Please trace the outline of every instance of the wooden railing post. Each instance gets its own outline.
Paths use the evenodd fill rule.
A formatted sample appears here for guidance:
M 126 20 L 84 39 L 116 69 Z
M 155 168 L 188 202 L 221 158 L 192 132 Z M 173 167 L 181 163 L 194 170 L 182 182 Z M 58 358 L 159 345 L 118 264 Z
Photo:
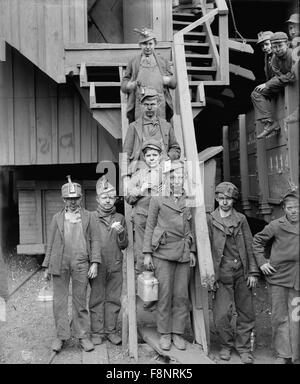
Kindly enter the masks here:
M 219 9 L 219 49 L 220 65 L 219 80 L 220 80 L 224 81 L 226 85 L 229 85 L 230 81 L 229 74 L 229 57 L 228 34 L 228 8 L 226 12 L 226 10 L 220 11 Z

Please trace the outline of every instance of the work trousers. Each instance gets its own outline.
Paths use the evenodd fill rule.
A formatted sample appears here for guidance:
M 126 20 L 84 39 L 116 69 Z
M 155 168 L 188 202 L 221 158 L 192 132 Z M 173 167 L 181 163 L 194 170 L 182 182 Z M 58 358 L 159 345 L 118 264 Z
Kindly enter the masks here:
M 300 324 L 300 312 L 299 308 L 300 304 L 300 291 L 291 288 L 270 284 L 269 287 L 269 292 L 271 299 L 272 310 L 271 311 L 271 317 L 273 346 L 279 357 L 286 358 L 290 358 L 294 361 L 300 358 L 300 346 L 299 348 L 300 340 L 300 334 L 299 330 Z
M 143 245 L 145 229 L 146 228 L 147 216 L 140 214 L 136 214 L 133 216 L 134 230 L 134 250 L 135 270 L 136 276 L 140 274 L 145 270 L 144 265 Z
M 122 261 L 119 261 L 115 264 L 111 266 L 104 263 L 98 265 L 98 274 L 96 278 L 90 280 L 91 290 L 89 303 L 89 307 L 91 322 L 91 331 L 93 335 L 98 335 L 110 333 L 115 333 L 116 331 L 118 316 L 121 307 L 122 279 L 123 281 L 122 272 Z
M 159 333 L 164 334 L 176 333 L 177 334 L 184 334 L 186 323 L 189 316 L 189 303 L 188 288 L 190 273 L 190 267 L 189 262 L 180 263 L 180 262 L 165 260 L 153 257 L 153 261 L 155 268 L 155 275 L 159 282 L 158 292 L 157 315 L 157 329 Z
M 272 120 L 272 116 L 271 99 L 273 97 L 281 91 L 285 86 L 284 84 L 274 84 L 265 88 L 261 91 L 259 92 L 254 89 L 252 93 L 251 92 L 251 97 L 252 101 L 255 111 L 256 120 L 268 119 Z
M 89 336 L 89 321 L 88 312 L 86 306 L 86 300 L 88 281 L 88 277 L 87 277 L 89 266 L 89 262 L 83 262 L 78 264 L 72 265 L 67 269 L 63 269 L 60 275 L 58 276 L 53 275 L 53 308 L 57 337 L 62 340 L 66 340 L 70 338 L 71 335 L 69 318 L 68 313 L 68 300 L 70 279 L 72 279 L 72 325 L 74 337 L 81 339 Z
M 230 349 L 235 346 L 236 350 L 239 352 L 250 352 L 250 340 L 251 332 L 254 328 L 255 324 L 255 317 L 253 305 L 252 291 L 248 288 L 244 277 L 242 267 L 238 271 L 233 271 L 232 281 L 231 283 L 225 284 L 218 280 L 219 287 L 216 291 L 213 306 L 213 311 L 215 326 L 219 337 L 220 343 L 222 348 Z M 237 313 L 235 343 L 234 340 L 234 331 L 231 324 L 234 306 Z

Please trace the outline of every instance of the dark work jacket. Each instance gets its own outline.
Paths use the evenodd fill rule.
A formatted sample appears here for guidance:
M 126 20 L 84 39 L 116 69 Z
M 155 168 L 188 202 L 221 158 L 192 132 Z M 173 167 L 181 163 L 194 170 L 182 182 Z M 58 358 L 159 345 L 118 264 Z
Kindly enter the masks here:
M 128 174 L 133 174 L 137 169 L 137 164 L 139 160 L 143 160 L 141 157 L 142 153 L 143 131 L 142 118 L 140 118 L 130 124 L 127 131 L 125 139 L 123 148 L 123 152 L 127 154 L 129 165 Z M 158 118 L 162 134 L 162 138 L 164 143 L 166 152 L 168 156 L 172 161 L 180 158 L 181 150 L 179 145 L 176 139 L 174 129 L 172 125 L 162 118 Z
M 49 233 L 45 258 L 42 266 L 48 268 L 49 268 L 49 273 L 55 275 L 60 275 L 64 248 L 64 226 L 65 208 L 63 210 L 55 214 L 50 225 Z M 83 233 L 85 237 L 87 247 L 86 252 L 87 257 L 90 263 L 96 262 L 101 264 L 100 248 L 97 225 L 95 219 L 90 212 L 82 208 L 80 211 L 83 229 Z
M 265 76 L 267 81 L 271 79 L 274 75 L 273 68 L 272 70 L 271 62 L 273 55 L 273 53 L 269 54 L 265 54 L 264 57 L 264 68 Z
M 94 217 L 98 227 L 98 236 L 100 243 L 101 254 L 102 264 L 112 267 L 121 266 L 123 255 L 121 250 L 125 249 L 128 244 L 128 238 L 125 220 L 124 216 L 121 214 L 116 212 L 109 216 L 109 223 L 101 217 L 99 217 L 98 213 L 99 212 L 95 211 L 91 213 Z M 122 234 L 118 234 L 111 226 L 114 222 L 120 222 L 125 230 Z
M 152 197 L 150 203 L 146 227 L 144 238 L 143 253 L 149 253 L 158 258 L 173 261 L 182 262 L 186 262 L 190 260 L 190 252 L 196 252 L 194 237 L 191 210 L 186 205 L 186 197 L 182 196 L 176 204 L 172 195 L 167 197 Z
M 288 49 L 286 53 L 283 57 L 279 57 L 274 54 L 272 58 L 271 63 L 272 71 L 274 72 L 274 76 L 266 82 L 266 86 L 269 87 L 273 85 L 280 85 L 285 86 L 296 79 L 295 74 L 292 69 L 293 63 L 292 54 L 292 50 Z
M 252 235 L 245 215 L 242 214 L 233 209 L 232 215 L 235 222 L 233 233 L 235 239 L 243 269 L 245 279 L 250 275 L 259 275 L 259 271 L 252 249 Z M 214 211 L 207 215 L 207 220 L 210 240 L 216 280 L 219 280 L 220 274 L 219 272 L 220 266 L 223 256 L 226 240 L 226 235 L 222 220 L 219 213 L 219 207 Z
M 289 222 L 285 216 L 270 222 L 263 230 L 255 235 L 253 241 L 253 250 L 259 267 L 268 262 L 276 269 L 275 273 L 269 276 L 266 276 L 266 280 L 271 284 L 283 286 L 299 290 L 299 238 L 299 225 L 294 225 Z M 268 260 L 265 256 L 265 250 L 270 241 L 272 242 L 270 258 Z
M 127 102 L 127 116 L 130 122 L 134 121 L 135 111 L 135 99 L 136 101 L 135 91 L 129 92 L 126 88 L 127 83 L 131 80 L 132 81 L 136 81 L 139 71 L 140 64 L 142 53 L 139 53 L 130 60 L 127 66 L 126 71 L 121 83 L 121 88 L 123 92 L 129 94 Z M 169 88 L 174 89 L 176 88 L 177 83 L 172 71 L 169 61 L 162 57 L 158 54 L 154 52 L 153 54 L 156 60 L 159 69 L 162 76 L 168 76 L 172 78 L 169 84 L 163 87 L 166 104 L 166 117 L 169 122 L 173 114 L 173 108 L 172 99 L 170 93 Z

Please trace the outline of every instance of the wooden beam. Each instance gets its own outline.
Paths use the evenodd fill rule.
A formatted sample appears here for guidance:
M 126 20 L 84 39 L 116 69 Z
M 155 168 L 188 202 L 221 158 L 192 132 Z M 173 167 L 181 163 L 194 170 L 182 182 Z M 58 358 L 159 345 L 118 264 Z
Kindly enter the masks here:
M 247 213 L 251 212 L 251 206 L 248 199 L 249 193 L 249 182 L 248 159 L 247 141 L 246 122 L 246 117 L 244 114 L 238 116 L 239 124 L 239 131 L 240 163 L 241 186 L 242 204 L 243 210 Z
M 4 39 L 0 37 L 0 61 L 6 61 L 6 44 Z
M 228 15 L 226 14 L 220 14 L 219 17 L 219 41 L 220 69 L 220 74 L 219 79 L 225 81 L 226 85 L 230 85 L 229 68 L 229 59 L 228 38 Z
M 199 19 L 192 23 L 178 32 L 177 31 L 176 35 L 183 35 L 201 25 L 208 21 L 212 18 L 218 14 L 218 9 L 214 9 L 203 16 Z
M 228 8 L 225 0 L 215 0 L 220 15 L 227 15 L 228 13 Z
M 229 129 L 228 126 L 223 126 L 223 138 L 222 142 L 223 148 L 223 177 L 224 181 L 230 181 L 230 165 L 229 146 L 229 142 L 228 133 Z
M 133 245 L 133 229 L 131 217 L 132 209 L 129 204 L 125 203 L 125 213 L 128 236 L 128 246 L 125 251 L 126 255 L 126 300 L 122 300 L 125 307 L 123 314 L 123 318 L 124 322 L 123 326 L 122 335 L 127 334 L 126 329 L 128 326 L 128 345 L 129 355 L 138 361 L 137 329 L 136 308 L 136 298 L 134 260 Z M 125 139 L 128 127 L 128 121 L 126 117 L 126 112 L 127 104 L 126 96 L 120 89 L 121 109 L 121 118 L 122 140 L 123 145 Z M 123 68 L 119 66 L 119 72 L 120 82 L 123 77 Z M 126 347 L 126 338 L 123 342 L 123 351 Z M 121 191 L 124 192 L 123 186 L 125 185 L 121 184 Z
M 230 39 L 228 39 L 228 45 L 229 49 L 246 53 L 252 54 L 255 52 L 250 44 L 243 43 Z M 219 45 L 219 38 L 218 36 L 214 36 L 214 38 L 216 42 L 217 45 Z M 256 39 L 255 41 L 257 41 Z
M 252 71 L 244 68 L 237 65 L 231 64 L 230 62 L 229 67 L 229 69 L 231 73 L 235 74 L 235 75 L 243 77 L 253 81 L 256 79 Z

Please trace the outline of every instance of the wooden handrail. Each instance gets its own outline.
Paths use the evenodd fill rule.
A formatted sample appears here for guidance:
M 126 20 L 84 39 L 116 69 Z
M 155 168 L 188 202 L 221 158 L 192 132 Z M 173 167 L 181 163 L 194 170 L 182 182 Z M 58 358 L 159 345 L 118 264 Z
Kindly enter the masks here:
M 199 19 L 195 21 L 186 27 L 182 29 L 175 34 L 174 35 L 174 40 L 177 35 L 181 35 L 185 34 L 189 32 L 195 28 L 203 24 L 207 21 L 212 18 L 218 14 L 218 10 L 217 8 L 207 13 Z

